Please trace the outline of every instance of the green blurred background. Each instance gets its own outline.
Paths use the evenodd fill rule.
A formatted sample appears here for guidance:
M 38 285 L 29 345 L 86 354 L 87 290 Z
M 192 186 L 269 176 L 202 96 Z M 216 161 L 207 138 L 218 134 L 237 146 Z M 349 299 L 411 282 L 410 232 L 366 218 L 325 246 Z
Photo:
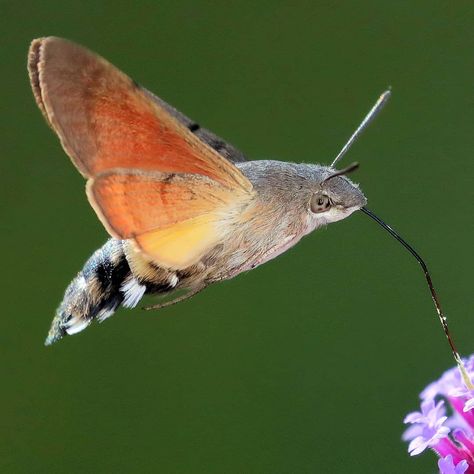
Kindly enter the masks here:
M 238 146 L 253 159 L 273 158 L 282 160 L 329 163 L 381 91 L 390 84 L 394 90 L 390 104 L 343 161 L 362 163 L 357 176 L 372 208 L 403 234 L 427 259 L 462 353 L 474 353 L 472 288 L 474 104 L 474 10 L 472 1 L 244 2 L 68 2 L 0 2 L 1 76 L 1 216 L 2 280 L 0 428 L 0 473 L 367 473 L 421 473 L 437 471 L 433 454 L 410 458 L 400 439 L 404 414 L 418 407 L 418 391 L 453 364 L 417 262 L 362 213 L 308 236 L 296 248 L 252 272 L 213 287 L 185 303 L 154 313 L 121 310 L 112 319 L 46 349 L 42 342 L 66 286 L 91 253 L 105 241 L 107 235 L 85 199 L 83 181 L 44 122 L 32 98 L 26 71 L 26 51 L 32 38 L 47 35 L 64 36 L 90 47 L 184 112 Z

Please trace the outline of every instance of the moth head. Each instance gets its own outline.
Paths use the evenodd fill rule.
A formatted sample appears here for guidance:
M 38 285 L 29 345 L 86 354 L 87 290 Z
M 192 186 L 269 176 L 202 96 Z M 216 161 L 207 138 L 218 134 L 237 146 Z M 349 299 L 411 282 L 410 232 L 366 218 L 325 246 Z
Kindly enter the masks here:
M 330 166 L 315 164 L 300 164 L 261 160 L 242 164 L 238 166 L 250 180 L 256 192 L 258 223 L 266 228 L 290 228 L 292 232 L 303 235 L 321 226 L 344 219 L 366 204 L 366 199 L 360 188 L 343 174 L 353 171 L 355 166 L 341 170 L 337 170 Z
M 308 184 L 308 192 L 306 197 L 307 221 L 308 226 L 307 233 L 321 226 L 344 219 L 367 204 L 367 200 L 357 184 L 353 182 L 345 175 L 357 168 L 357 163 L 342 170 L 335 170 L 334 168 L 322 166 L 314 166 L 312 170 L 312 178 Z
M 334 222 L 343 219 L 351 214 L 355 211 L 364 207 L 367 201 L 365 197 L 357 185 L 344 175 L 346 175 L 357 168 L 358 164 L 355 163 L 341 170 L 336 170 L 335 166 L 347 152 L 358 137 L 378 114 L 390 98 L 391 92 L 390 88 L 382 93 L 368 113 L 339 152 L 329 167 L 324 167 L 316 166 L 316 181 L 319 181 L 319 187 L 313 192 L 308 211 L 310 216 L 309 221 L 312 227 L 308 231 L 326 223 Z

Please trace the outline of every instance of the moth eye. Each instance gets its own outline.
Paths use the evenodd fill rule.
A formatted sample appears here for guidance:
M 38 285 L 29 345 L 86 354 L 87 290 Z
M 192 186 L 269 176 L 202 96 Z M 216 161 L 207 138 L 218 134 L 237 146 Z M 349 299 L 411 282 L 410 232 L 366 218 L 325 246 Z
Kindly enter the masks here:
M 331 206 L 331 201 L 329 197 L 325 195 L 321 194 L 316 194 L 312 196 L 312 197 L 310 205 L 311 211 L 314 213 L 321 213 L 327 211 Z

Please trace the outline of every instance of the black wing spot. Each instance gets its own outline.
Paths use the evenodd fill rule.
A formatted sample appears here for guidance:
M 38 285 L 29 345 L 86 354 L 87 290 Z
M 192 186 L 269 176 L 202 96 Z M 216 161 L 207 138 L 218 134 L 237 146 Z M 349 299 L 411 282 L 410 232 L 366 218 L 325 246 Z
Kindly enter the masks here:
M 194 133 L 195 132 L 201 128 L 199 124 L 194 122 L 195 123 L 191 123 L 188 127 L 189 130 Z

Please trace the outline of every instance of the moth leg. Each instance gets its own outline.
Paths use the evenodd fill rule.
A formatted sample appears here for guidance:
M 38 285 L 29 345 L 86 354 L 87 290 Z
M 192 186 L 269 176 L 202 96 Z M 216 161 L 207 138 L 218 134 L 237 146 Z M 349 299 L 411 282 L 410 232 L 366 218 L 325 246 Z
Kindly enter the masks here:
M 148 310 L 156 310 L 173 305 L 180 302 L 190 298 L 194 296 L 199 293 L 207 287 L 207 285 L 204 285 L 191 290 L 187 293 L 169 301 L 164 302 L 149 306 L 144 307 L 141 309 Z

